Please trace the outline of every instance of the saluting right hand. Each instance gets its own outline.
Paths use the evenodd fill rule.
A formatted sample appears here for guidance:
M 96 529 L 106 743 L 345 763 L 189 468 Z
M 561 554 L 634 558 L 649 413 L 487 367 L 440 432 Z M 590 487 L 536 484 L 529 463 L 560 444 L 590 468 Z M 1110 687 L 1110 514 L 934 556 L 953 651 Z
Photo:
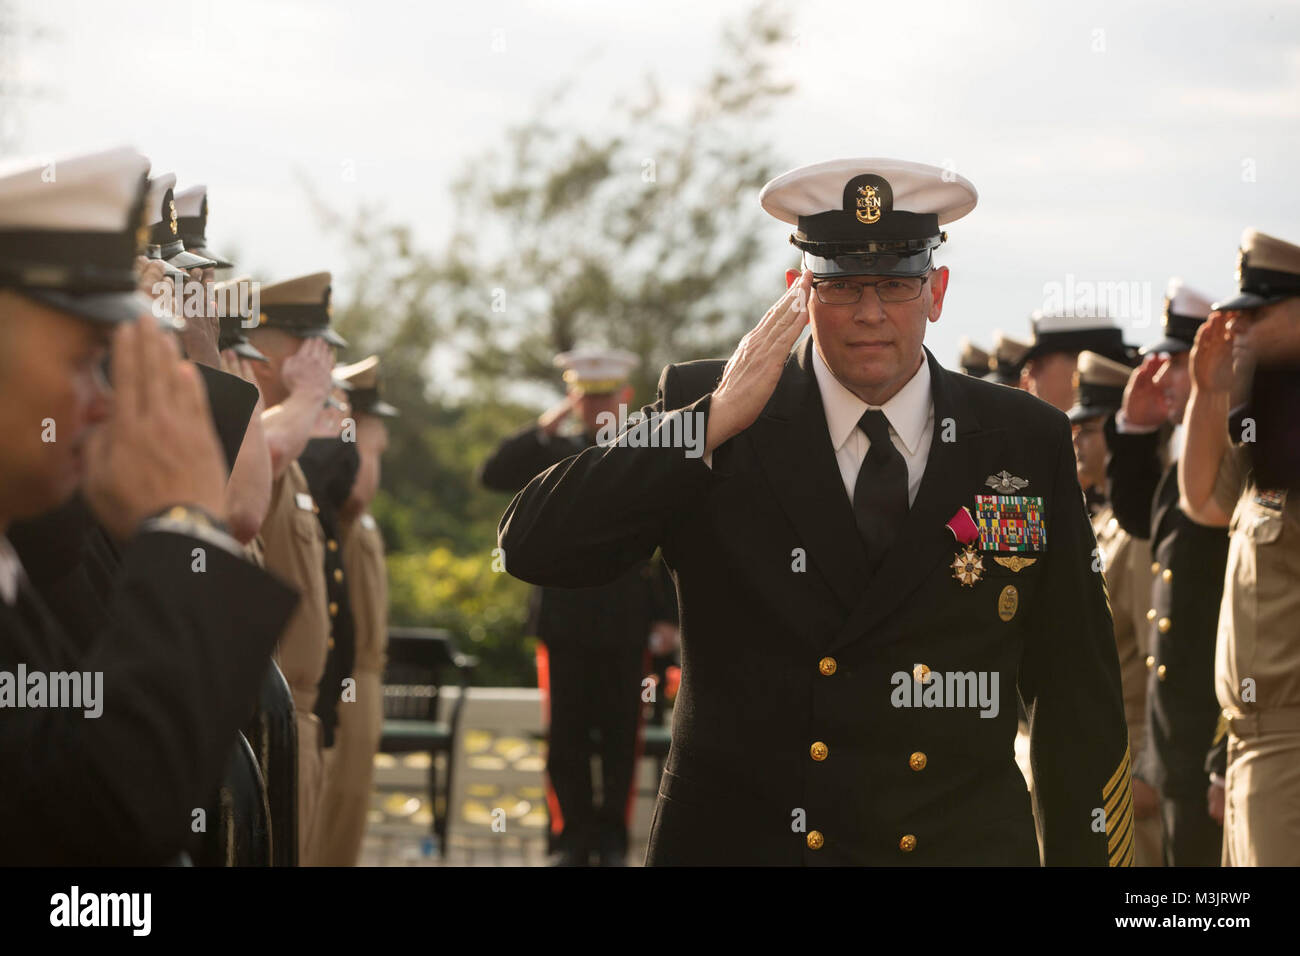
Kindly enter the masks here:
M 1197 331 L 1189 362 L 1191 378 L 1197 389 L 1208 392 L 1230 392 L 1233 386 L 1233 332 L 1227 328 L 1232 312 L 1214 312 Z
M 283 362 L 281 370 L 284 385 L 292 393 L 302 393 L 323 404 L 331 391 L 332 381 L 333 357 L 328 343 L 318 337 L 305 340 L 295 353 Z
M 705 455 L 751 425 L 757 418 L 773 393 L 794 344 L 809 321 L 808 300 L 811 290 L 812 274 L 805 270 L 798 281 L 771 307 L 760 322 L 744 336 L 725 366 L 720 383 L 714 390 L 709 409 Z
M 1171 404 L 1164 389 L 1155 385 L 1154 378 L 1164 363 L 1158 355 L 1147 356 L 1138 368 L 1131 373 L 1122 398 L 1122 411 L 1126 421 L 1138 427 L 1154 427 L 1164 423 L 1171 409 Z
M 550 437 L 556 435 L 564 420 L 577 404 L 578 395 L 577 391 L 569 391 L 561 402 L 545 412 L 538 418 L 538 427 Z
M 218 519 L 223 519 L 225 475 L 221 448 L 211 419 L 205 389 L 194 366 L 180 359 L 174 337 L 159 330 L 152 316 L 147 315 L 117 331 L 112 353 L 113 401 L 107 421 L 88 439 L 85 496 L 104 527 L 119 540 L 129 537 L 142 521 L 175 504 L 199 506 Z

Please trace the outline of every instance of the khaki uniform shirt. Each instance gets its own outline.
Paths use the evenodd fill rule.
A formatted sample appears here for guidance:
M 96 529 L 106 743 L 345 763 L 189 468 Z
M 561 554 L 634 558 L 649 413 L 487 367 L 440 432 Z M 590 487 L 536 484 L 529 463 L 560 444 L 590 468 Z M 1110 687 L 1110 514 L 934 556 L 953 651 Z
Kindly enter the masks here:
M 343 530 L 343 562 L 349 583 L 349 597 L 352 604 L 356 641 L 355 671 L 382 673 L 385 666 L 388 620 L 388 592 L 383 539 L 374 518 L 366 512 Z
M 298 464 L 294 461 L 273 486 L 271 506 L 262 528 L 262 538 L 266 568 L 296 588 L 301 596 L 299 605 L 282 636 L 277 653 L 278 663 L 293 693 L 296 710 L 309 714 L 313 712 L 328 652 L 327 643 L 330 629 L 324 572 L 324 536 L 306 480 Z
M 1103 560 L 1103 569 L 1111 606 L 1121 676 L 1125 715 L 1128 727 L 1131 751 L 1135 763 L 1146 742 L 1146 705 L 1148 673 L 1146 661 L 1149 653 L 1147 638 L 1150 628 L 1146 615 L 1150 600 L 1153 579 L 1149 541 L 1133 538 L 1120 527 L 1109 506 L 1094 515 L 1093 525 Z
M 1216 690 L 1221 707 L 1236 714 L 1300 708 L 1300 493 L 1258 489 L 1249 470 L 1249 462 L 1243 446 L 1233 446 L 1223 457 L 1213 496 L 1224 512 L 1231 514 L 1229 553 L 1216 649 Z

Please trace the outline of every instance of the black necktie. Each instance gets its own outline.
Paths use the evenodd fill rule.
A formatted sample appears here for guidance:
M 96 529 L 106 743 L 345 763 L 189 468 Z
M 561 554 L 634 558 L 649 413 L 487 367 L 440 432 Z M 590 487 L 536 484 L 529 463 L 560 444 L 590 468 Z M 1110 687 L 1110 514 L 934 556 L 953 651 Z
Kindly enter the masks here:
M 890 439 L 888 421 L 882 411 L 868 409 L 857 423 L 870 439 L 870 447 L 863 461 L 856 481 L 853 504 L 857 526 L 866 545 L 869 567 L 873 573 L 893 543 L 908 512 L 908 473 L 905 461 Z

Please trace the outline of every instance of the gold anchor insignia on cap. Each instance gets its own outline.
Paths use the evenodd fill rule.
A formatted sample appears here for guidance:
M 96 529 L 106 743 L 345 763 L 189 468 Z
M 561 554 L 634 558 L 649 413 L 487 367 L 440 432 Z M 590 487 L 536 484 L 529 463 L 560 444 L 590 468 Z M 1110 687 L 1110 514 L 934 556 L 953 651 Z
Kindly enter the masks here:
M 856 201 L 856 216 L 858 220 L 866 224 L 876 223 L 881 218 L 881 199 L 877 188 L 872 185 L 863 185 L 858 188 L 858 197 Z
M 1018 572 L 1024 568 L 1032 565 L 1037 562 L 1037 558 L 1028 558 L 1016 556 L 1004 557 L 995 555 L 994 559 L 996 563 L 1008 568 L 1014 572 Z
M 982 555 L 972 546 L 967 546 L 961 551 L 957 553 L 951 565 L 954 579 L 958 581 L 964 586 L 972 587 L 981 580 L 984 570 L 982 562 Z
M 174 235 L 178 234 L 178 220 L 175 200 L 169 200 L 169 227 L 172 234 Z
M 1028 486 L 1029 481 L 1012 475 L 1008 471 L 1003 470 L 995 475 L 988 476 L 985 483 L 989 487 L 1002 494 L 1009 494 L 1020 491 Z

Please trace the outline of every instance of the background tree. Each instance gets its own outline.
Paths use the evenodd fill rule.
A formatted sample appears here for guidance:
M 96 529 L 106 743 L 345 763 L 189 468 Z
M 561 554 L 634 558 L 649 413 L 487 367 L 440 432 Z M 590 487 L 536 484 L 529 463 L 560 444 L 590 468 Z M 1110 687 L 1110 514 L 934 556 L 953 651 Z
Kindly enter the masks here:
M 772 58 L 782 34 L 775 9 L 763 5 L 723 34 L 719 62 L 683 108 L 670 109 L 652 76 L 637 97 L 616 100 L 587 130 L 572 127 L 563 90 L 530 122 L 507 130 L 503 147 L 473 158 L 454 184 L 455 227 L 441 251 L 416 249 L 408 226 L 377 222 L 374 210 L 363 209 L 349 225 L 321 213 L 336 228 L 345 229 L 353 255 L 349 273 L 352 296 L 335 318 L 358 356 L 381 353 L 385 394 L 404 414 L 394 422 L 376 514 L 391 552 L 392 618 L 396 623 L 448 625 L 469 639 L 485 663 L 476 680 L 484 684 L 531 684 L 535 678 L 524 628 L 528 587 L 492 569 L 496 525 L 508 499 L 478 485 L 476 470 L 502 437 L 527 423 L 561 392 L 553 355 L 579 345 L 608 345 L 633 351 L 642 361 L 633 378 L 638 401 L 652 399 L 660 368 L 673 361 L 726 355 L 782 289 L 778 273 L 795 255 L 759 249 L 757 190 L 779 170 L 770 144 L 757 140 L 753 130 L 791 86 L 773 78 Z

